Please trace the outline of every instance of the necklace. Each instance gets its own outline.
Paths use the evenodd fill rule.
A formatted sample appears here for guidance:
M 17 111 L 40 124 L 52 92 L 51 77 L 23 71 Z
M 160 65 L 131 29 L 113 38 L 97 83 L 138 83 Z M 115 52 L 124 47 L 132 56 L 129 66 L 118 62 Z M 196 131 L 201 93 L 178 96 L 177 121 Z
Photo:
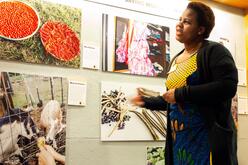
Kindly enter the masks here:
M 176 57 L 176 58 L 173 62 L 169 71 L 167 72 L 169 73 L 174 72 L 177 68 L 179 66 L 177 65 L 186 61 L 196 54 L 201 46 L 202 45 L 201 41 L 200 43 L 198 43 L 196 47 L 195 47 L 189 51 L 188 52 L 185 48 L 184 51 L 184 52 L 190 54 L 189 57 L 186 58 L 179 62 L 176 62 L 178 57 L 180 56 Z M 192 53 L 189 52 L 192 51 Z
M 175 63 L 174 62 L 171 66 L 170 71 L 169 69 L 168 74 L 174 72 L 177 68 L 177 64 Z
M 183 51 L 186 53 L 191 55 L 188 56 L 191 56 L 195 54 L 198 50 L 197 48 L 196 50 L 192 51 L 192 53 L 189 52 L 191 51 Z
M 191 54 L 187 56 L 188 57 L 181 59 L 182 60 L 178 61 L 178 58 L 180 56 L 176 57 L 175 62 L 175 64 L 178 64 L 183 63 L 183 62 L 188 60 L 189 59 L 199 51 L 197 50 L 195 51 Z
M 185 46 L 184 52 L 187 54 L 191 54 L 192 55 L 196 53 L 198 51 L 202 44 L 202 42 L 198 42 L 200 43 L 197 43 L 197 45 L 189 50 L 185 49 L 187 48 Z
M 189 56 L 191 56 L 197 52 L 199 48 L 198 47 L 195 49 L 191 49 L 193 50 L 187 51 L 185 48 L 184 53 L 189 54 L 191 55 Z
M 173 71 L 177 70 L 179 64 L 184 62 L 191 58 L 192 57 L 196 54 L 198 50 L 197 50 L 194 52 L 187 58 L 182 61 L 178 62 L 176 62 L 176 59 L 174 60 L 168 73 L 175 72 Z

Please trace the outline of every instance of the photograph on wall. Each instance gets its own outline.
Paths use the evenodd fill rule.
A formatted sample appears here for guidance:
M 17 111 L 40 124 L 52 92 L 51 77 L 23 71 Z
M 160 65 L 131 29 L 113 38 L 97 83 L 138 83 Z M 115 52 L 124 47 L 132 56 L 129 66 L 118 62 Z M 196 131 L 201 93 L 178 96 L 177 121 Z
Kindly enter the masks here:
M 59 66 L 76 68 L 80 68 L 80 46 L 81 24 L 81 9 L 42 0 L 17 0 L 13 1 L 0 1 L 0 11 L 1 15 L 0 20 L 0 60 L 8 60 L 20 62 L 33 63 Z
M 104 43 L 103 60 L 103 70 L 105 71 L 138 75 L 148 76 L 153 77 L 165 77 L 166 72 L 170 61 L 170 48 L 169 33 L 170 35 L 169 27 L 127 18 L 126 18 L 104 14 L 104 30 L 103 39 Z
M 165 147 L 163 146 L 164 147 L 160 146 L 151 146 L 147 147 L 147 164 L 145 165 L 164 165 L 165 163 Z
M 101 140 L 104 141 L 156 141 L 165 140 L 167 127 L 166 122 L 166 117 L 167 115 L 165 111 L 152 111 L 148 109 L 135 106 L 129 101 L 138 93 L 145 97 L 157 96 L 164 93 L 165 88 L 160 86 L 144 85 L 129 83 L 120 83 L 103 81 L 101 84 Z
M 0 164 L 5 164 L 18 165 L 22 164 L 27 165 L 38 165 L 38 159 L 40 158 L 42 149 L 48 151 L 46 154 L 53 158 L 57 165 L 65 164 L 66 142 L 66 121 L 67 99 L 68 82 L 67 79 L 60 77 L 49 77 L 6 72 L 0 72 L 0 131 Z M 43 162 L 43 164 L 47 164 L 49 162 Z
M 233 117 L 236 128 L 238 128 L 238 94 L 236 94 L 232 99 L 231 107 L 232 117 Z

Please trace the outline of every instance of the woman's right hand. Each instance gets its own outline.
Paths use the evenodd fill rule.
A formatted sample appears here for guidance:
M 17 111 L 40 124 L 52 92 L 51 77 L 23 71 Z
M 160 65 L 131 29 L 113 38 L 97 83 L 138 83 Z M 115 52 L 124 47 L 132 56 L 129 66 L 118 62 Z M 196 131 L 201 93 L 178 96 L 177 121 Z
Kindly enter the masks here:
M 131 103 L 137 106 L 144 106 L 145 103 L 144 102 L 141 95 L 138 95 L 136 96 L 131 99 Z

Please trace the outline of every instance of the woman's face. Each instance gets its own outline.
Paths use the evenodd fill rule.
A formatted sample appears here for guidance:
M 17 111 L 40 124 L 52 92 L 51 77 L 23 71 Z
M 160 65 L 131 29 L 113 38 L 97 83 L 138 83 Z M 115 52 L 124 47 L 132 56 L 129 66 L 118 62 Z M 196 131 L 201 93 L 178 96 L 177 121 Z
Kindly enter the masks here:
M 191 9 L 186 9 L 183 13 L 179 20 L 179 21 L 176 26 L 176 40 L 177 40 L 182 43 L 190 43 L 196 41 L 200 37 L 203 32 L 202 31 L 202 27 L 199 26 L 197 20 L 197 16 L 196 12 L 195 12 Z

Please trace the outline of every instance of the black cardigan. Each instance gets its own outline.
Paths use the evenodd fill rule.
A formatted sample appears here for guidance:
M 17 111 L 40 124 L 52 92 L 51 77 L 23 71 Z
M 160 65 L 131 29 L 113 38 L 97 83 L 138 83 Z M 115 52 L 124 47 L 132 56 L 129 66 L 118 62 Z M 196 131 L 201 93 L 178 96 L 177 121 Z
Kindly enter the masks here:
M 197 55 L 197 71 L 199 75 L 200 84 L 192 86 L 184 86 L 175 90 L 175 96 L 176 102 L 183 102 L 188 101 L 197 105 L 201 114 L 205 120 L 206 125 L 209 131 L 209 142 L 212 154 L 213 165 L 238 165 L 237 156 L 237 133 L 233 119 L 231 115 L 231 99 L 236 94 L 238 79 L 237 70 L 233 59 L 229 51 L 222 45 L 218 43 L 205 40 Z M 170 112 L 169 106 L 160 95 L 159 97 L 143 98 L 145 103 L 144 107 L 154 110 L 161 110 L 165 109 Z M 173 161 L 172 142 L 170 120 L 168 113 L 167 118 L 166 156 L 166 165 L 173 165 Z M 183 52 L 182 51 L 174 57 L 172 61 Z

